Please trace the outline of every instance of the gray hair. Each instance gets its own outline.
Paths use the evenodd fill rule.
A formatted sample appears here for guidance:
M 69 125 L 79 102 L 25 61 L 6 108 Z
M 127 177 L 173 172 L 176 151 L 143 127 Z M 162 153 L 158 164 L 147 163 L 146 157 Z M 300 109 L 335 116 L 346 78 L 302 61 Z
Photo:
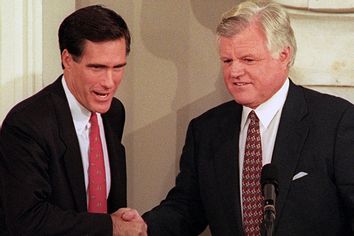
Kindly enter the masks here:
M 218 37 L 225 37 L 230 38 L 241 32 L 252 23 L 257 23 L 261 28 L 265 34 L 267 41 L 267 47 L 271 52 L 273 57 L 277 57 L 283 48 L 289 46 L 291 50 L 291 58 L 288 66 L 290 67 L 294 62 L 297 48 L 293 30 L 290 24 L 290 20 L 288 15 L 284 9 L 279 4 L 269 1 L 255 0 L 257 1 L 249 1 L 243 2 L 225 13 L 222 17 L 221 21 L 217 27 L 216 33 Z

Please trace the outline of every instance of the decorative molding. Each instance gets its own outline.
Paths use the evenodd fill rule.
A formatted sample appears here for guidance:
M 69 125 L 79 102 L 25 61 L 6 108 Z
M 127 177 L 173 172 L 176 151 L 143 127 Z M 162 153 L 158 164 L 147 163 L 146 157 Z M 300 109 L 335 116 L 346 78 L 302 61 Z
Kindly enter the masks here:
M 285 7 L 287 8 L 299 10 L 316 12 L 323 13 L 339 13 L 337 14 L 346 13 L 354 13 L 354 1 L 352 0 L 341 1 L 335 0 L 274 0 L 277 2 L 281 4 Z
M 298 46 L 298 50 L 294 66 L 290 69 L 290 75 L 300 84 L 308 86 L 316 86 L 322 88 L 345 88 L 351 90 L 354 88 L 354 55 L 350 49 L 354 47 L 354 14 L 348 12 L 354 9 L 354 0 L 343 1 L 319 0 L 275 0 L 286 7 L 293 26 Z
M 0 122 L 10 108 L 19 101 L 33 94 L 43 86 L 42 75 L 42 1 L 35 0 L 19 1 L 0 0 L 0 90 Z

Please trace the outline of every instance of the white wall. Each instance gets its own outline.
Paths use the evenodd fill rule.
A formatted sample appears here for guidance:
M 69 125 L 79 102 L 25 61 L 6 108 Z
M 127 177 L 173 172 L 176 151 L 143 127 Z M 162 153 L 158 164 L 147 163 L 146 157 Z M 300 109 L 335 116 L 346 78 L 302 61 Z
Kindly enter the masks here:
M 66 15 L 75 10 L 75 0 L 69 0 L 65 1 L 57 0 L 46 1 L 36 0 L 20 1 L 4 0 L 0 0 L 0 125 L 8 112 L 15 104 L 32 95 L 51 82 L 62 73 L 60 62 L 60 55 L 57 37 L 57 31 L 60 23 Z
M 52 0 L 48 1 L 42 1 L 43 21 L 43 85 L 47 85 L 55 80 L 62 72 L 58 39 L 58 29 L 60 24 L 65 17 L 75 10 L 75 0 L 67 0 L 63 1 L 59 0 Z

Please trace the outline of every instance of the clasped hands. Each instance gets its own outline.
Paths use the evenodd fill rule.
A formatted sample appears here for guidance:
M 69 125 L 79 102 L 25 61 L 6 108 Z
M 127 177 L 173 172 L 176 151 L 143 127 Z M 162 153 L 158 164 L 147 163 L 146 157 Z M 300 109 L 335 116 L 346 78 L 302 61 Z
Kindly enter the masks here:
M 113 236 L 147 236 L 147 226 L 143 219 L 142 218 L 136 210 L 129 208 L 121 208 L 112 214 L 111 213 L 111 217 L 113 224 Z

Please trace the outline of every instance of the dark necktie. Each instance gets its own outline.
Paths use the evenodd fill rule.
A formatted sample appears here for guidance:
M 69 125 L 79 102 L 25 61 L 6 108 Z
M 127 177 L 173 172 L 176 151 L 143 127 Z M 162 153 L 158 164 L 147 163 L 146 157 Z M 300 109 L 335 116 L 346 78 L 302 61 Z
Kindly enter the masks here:
M 102 146 L 101 142 L 98 122 L 96 113 L 94 111 L 91 115 L 90 121 L 91 125 L 89 137 L 89 174 L 88 195 L 89 197 L 88 212 L 97 213 L 107 213 L 106 183 L 106 179 L 104 162 Z
M 260 235 L 260 225 L 262 221 L 262 197 L 260 183 L 260 178 L 262 166 L 262 153 L 260 132 L 259 125 L 259 120 L 257 116 L 254 111 L 251 111 L 248 117 L 250 119 L 250 123 L 248 128 L 245 148 L 245 152 L 243 164 L 242 185 L 243 213 L 243 223 L 245 235 Z

